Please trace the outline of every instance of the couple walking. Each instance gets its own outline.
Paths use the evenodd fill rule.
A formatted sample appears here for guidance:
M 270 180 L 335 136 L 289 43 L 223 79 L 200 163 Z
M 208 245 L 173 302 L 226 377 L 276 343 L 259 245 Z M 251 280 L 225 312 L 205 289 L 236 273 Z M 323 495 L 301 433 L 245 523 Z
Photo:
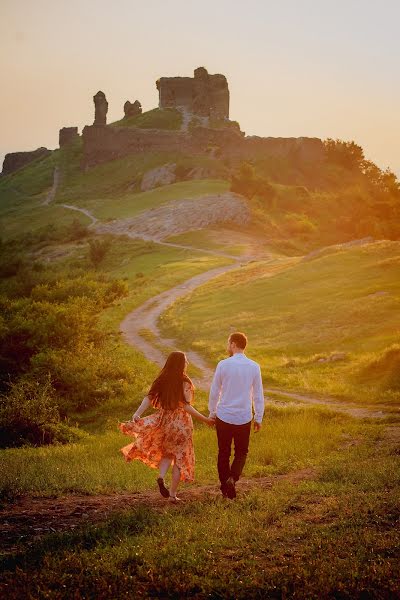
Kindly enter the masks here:
M 172 352 L 168 357 L 166 363 L 139 407 L 133 415 L 132 420 L 119 425 L 120 431 L 134 438 L 134 442 L 121 449 L 126 461 L 137 459 L 150 466 L 159 470 L 158 485 L 161 495 L 173 502 L 180 501 L 176 494 L 180 480 L 192 482 L 194 478 L 193 417 L 216 429 L 218 444 L 218 472 L 222 496 L 232 499 L 236 497 L 235 485 L 240 477 L 247 458 L 252 420 L 255 433 L 260 430 L 264 411 L 264 400 L 260 368 L 258 364 L 247 357 L 244 352 L 247 344 L 247 338 L 243 333 L 237 332 L 229 336 L 227 350 L 229 357 L 219 362 L 214 375 L 209 396 L 209 417 L 204 416 L 193 407 L 194 385 L 186 373 L 188 362 L 184 352 Z M 172 464 L 170 489 L 165 486 L 165 477 Z M 144 418 L 140 416 L 151 406 L 158 410 Z M 234 446 L 234 460 L 230 461 L 233 440 Z

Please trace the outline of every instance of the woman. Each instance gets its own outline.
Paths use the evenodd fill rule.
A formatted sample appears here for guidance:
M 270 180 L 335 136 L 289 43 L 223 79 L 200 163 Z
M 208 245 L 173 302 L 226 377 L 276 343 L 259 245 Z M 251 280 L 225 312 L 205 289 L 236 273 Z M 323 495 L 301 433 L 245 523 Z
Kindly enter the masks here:
M 194 385 L 186 373 L 188 362 L 186 356 L 183 352 L 175 351 L 168 356 L 166 363 L 139 407 L 133 415 L 132 420 L 125 423 L 120 423 L 119 427 L 122 432 L 135 438 L 134 442 L 121 449 L 126 461 L 137 459 L 151 467 L 160 469 L 157 481 L 161 495 L 175 502 L 179 500 L 176 494 L 180 480 L 193 481 L 194 477 L 194 468 L 193 427 L 192 416 L 210 426 L 214 426 L 214 420 L 204 416 L 191 406 L 194 394 Z M 170 490 L 166 488 L 164 479 L 171 464 L 173 464 Z M 141 414 L 151 406 L 158 410 L 154 413 L 142 419 Z

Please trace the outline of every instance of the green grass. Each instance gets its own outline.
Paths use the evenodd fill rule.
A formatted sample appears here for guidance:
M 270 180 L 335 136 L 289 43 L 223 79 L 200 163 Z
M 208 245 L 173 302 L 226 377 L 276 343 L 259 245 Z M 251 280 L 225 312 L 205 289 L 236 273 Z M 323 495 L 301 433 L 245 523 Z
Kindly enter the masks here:
M 400 325 L 400 290 L 399 265 L 400 243 L 382 241 L 360 248 L 354 248 L 321 257 L 309 262 L 299 262 L 285 271 L 273 275 L 269 264 L 253 263 L 237 271 L 227 274 L 193 292 L 189 298 L 180 300 L 161 318 L 165 335 L 178 338 L 184 347 L 200 350 L 213 362 L 223 357 L 225 339 L 233 329 L 244 330 L 249 336 L 249 355 L 261 363 L 266 386 L 277 386 L 349 398 L 361 402 L 400 402 L 400 390 L 378 388 L 373 381 L 360 383 L 358 374 L 365 364 L 398 340 Z M 335 352 L 346 352 L 346 360 L 335 362 L 317 362 Z
M 118 121 L 112 123 L 108 126 L 115 127 L 135 127 L 149 129 L 180 130 L 182 123 L 182 116 L 179 110 L 173 109 L 161 109 L 157 108 L 142 113 L 142 114 L 127 118 L 124 118 Z
M 187 232 L 182 234 L 168 237 L 164 241 L 185 245 L 191 245 L 200 248 L 219 251 L 239 257 L 249 253 L 250 247 L 249 243 L 233 243 L 231 242 L 241 241 L 240 236 L 236 230 L 225 230 L 221 229 L 204 229 Z
M 280 409 L 271 411 L 263 442 L 257 433 L 257 446 L 272 448 L 273 467 L 281 462 L 275 448 L 285 446 L 292 457 L 291 466 L 308 464 L 302 453 L 309 428 L 326 441 L 313 453 L 312 464 L 318 468 L 313 478 L 295 485 L 289 478 L 265 487 L 262 482 L 230 502 L 204 494 L 193 502 L 185 502 L 179 509 L 169 508 L 162 510 L 143 505 L 112 514 L 103 522 L 83 525 L 72 532 L 50 534 L 28 545 L 20 542 L 18 552 L 3 558 L 3 582 L 9 598 L 36 597 L 68 598 L 73 595 L 103 598 L 115 598 L 133 594 L 137 597 L 289 598 L 318 599 L 322 597 L 361 598 L 394 598 L 400 581 L 398 565 L 399 552 L 396 526 L 399 516 L 399 468 L 395 447 L 385 438 L 383 426 L 371 423 L 357 424 L 350 420 L 313 409 L 296 410 Z M 58 462 L 58 468 L 69 478 L 64 466 L 67 460 L 93 480 L 104 471 L 112 488 L 128 479 L 120 477 L 118 465 L 111 467 L 109 453 L 100 467 L 87 469 L 87 454 L 82 450 L 79 463 L 74 448 Z M 210 451 L 203 447 L 201 435 L 214 433 L 202 427 L 196 429 L 195 443 L 201 469 L 208 455 L 215 452 L 215 438 Z M 140 486 L 144 482 L 134 463 L 122 466 Z M 254 465 L 254 436 L 249 457 L 249 465 Z M 105 452 L 110 453 L 119 440 L 104 445 Z M 23 466 L 30 472 L 32 466 L 27 455 Z M 284 429 L 287 441 L 277 440 Z M 296 424 L 296 411 L 302 422 L 302 428 Z M 269 438 L 277 426 L 279 430 L 273 440 Z M 42 476 L 36 464 L 38 479 Z M 49 457 L 51 474 L 54 468 Z
M 146 192 L 136 193 L 130 193 L 122 195 L 117 198 L 110 197 L 91 199 L 76 199 L 70 203 L 79 207 L 88 209 L 98 218 L 102 220 L 122 218 L 127 218 L 135 215 L 143 211 L 152 209 L 166 203 L 185 199 L 194 199 L 207 194 L 216 194 L 225 192 L 228 187 L 228 183 L 221 180 L 192 180 L 194 181 L 181 182 L 175 183 L 167 186 L 163 186 Z
M 130 443 L 132 439 L 117 432 L 117 422 L 128 420 L 142 400 L 142 395 L 119 405 L 117 399 L 112 406 L 113 412 L 108 417 L 104 434 L 89 435 L 80 442 L 63 446 L 3 450 L 0 454 L 1 468 L 0 488 L 5 495 L 33 494 L 46 496 L 67 493 L 86 493 L 90 494 L 107 493 L 125 490 L 135 491 L 152 488 L 155 472 L 138 461 L 126 464 L 119 452 L 119 448 Z M 269 408 L 266 415 L 265 426 L 260 435 L 252 433 L 251 450 L 246 469 L 246 475 L 252 477 L 280 474 L 307 467 L 316 467 L 328 455 L 340 446 L 343 434 L 360 430 L 358 426 L 340 415 L 317 409 L 288 407 L 283 409 Z M 196 483 L 203 484 L 215 481 L 216 473 L 215 459 L 217 451 L 215 431 L 195 421 L 194 443 L 196 452 Z M 195 403 L 198 410 L 206 413 L 206 400 L 201 393 Z M 149 374 L 144 370 L 144 378 Z

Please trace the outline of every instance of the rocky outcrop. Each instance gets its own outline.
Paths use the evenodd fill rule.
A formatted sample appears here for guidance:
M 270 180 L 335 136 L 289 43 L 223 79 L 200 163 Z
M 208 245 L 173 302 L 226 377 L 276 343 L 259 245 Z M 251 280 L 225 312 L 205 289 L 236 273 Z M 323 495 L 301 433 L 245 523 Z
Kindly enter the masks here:
M 141 103 L 137 100 L 133 103 L 127 100 L 124 105 L 124 117 L 127 118 L 136 116 L 142 113 L 142 108 Z
M 94 96 L 93 95 L 93 99 L 95 106 L 95 113 L 94 126 L 101 126 L 106 125 L 107 120 L 108 104 L 104 92 L 100 91 Z
M 30 163 L 40 158 L 50 155 L 52 151 L 44 147 L 40 147 L 34 151 L 19 152 L 11 153 L 6 154 L 5 158 L 4 158 L 2 174 L 4 176 L 16 171 L 21 168 Z
M 223 222 L 232 222 L 242 225 L 249 223 L 251 218 L 250 211 L 244 199 L 240 196 L 231 192 L 227 192 L 222 194 L 205 196 L 199 198 L 174 202 L 149 210 L 129 219 L 122 219 L 96 225 L 96 233 L 102 233 L 123 234 L 145 238 L 161 240 L 173 235 L 177 235 L 184 232 L 203 228 Z
M 78 129 L 78 127 L 65 127 L 59 130 L 59 147 L 62 148 L 72 143 L 79 138 Z
M 168 185 L 174 183 L 176 179 L 175 171 L 176 167 L 176 164 L 165 164 L 165 165 L 150 170 L 145 173 L 142 179 L 141 186 L 141 191 L 147 191 L 164 185 Z
M 224 119 L 229 119 L 229 93 L 228 84 L 225 76 L 220 74 L 210 75 L 204 67 L 199 67 L 194 72 L 194 77 L 162 77 L 155 83 L 159 92 L 159 108 L 184 108 L 192 113 L 201 117 L 214 117 Z

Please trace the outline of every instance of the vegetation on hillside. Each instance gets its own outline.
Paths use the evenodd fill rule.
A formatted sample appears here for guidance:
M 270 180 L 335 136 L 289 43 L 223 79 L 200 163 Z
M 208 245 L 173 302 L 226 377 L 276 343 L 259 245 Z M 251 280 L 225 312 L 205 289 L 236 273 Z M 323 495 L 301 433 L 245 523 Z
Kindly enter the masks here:
M 387 242 L 381 241 L 360 247 L 336 248 L 329 254 L 317 256 L 312 260 L 299 261 L 279 273 L 276 263 L 261 262 L 251 264 L 205 285 L 171 307 L 162 317 L 163 330 L 166 337 L 178 338 L 183 347 L 201 350 L 213 363 L 223 357 L 224 339 L 232 329 L 243 330 L 250 336 L 249 354 L 261 363 L 267 389 L 275 386 L 336 396 L 361 402 L 387 402 L 397 406 L 400 402 L 400 388 L 398 374 L 398 339 L 400 327 L 400 242 Z
M 293 252 L 299 252 L 319 246 L 338 243 L 369 236 L 379 239 L 400 239 L 400 184 L 395 174 L 388 169 L 382 171 L 373 163 L 365 159 L 362 148 L 354 143 L 329 139 L 325 141 L 326 160 L 317 165 L 294 159 L 262 159 L 240 165 L 233 174 L 231 180 L 231 189 L 246 196 L 251 204 L 257 228 L 269 237 L 271 243 L 281 249 Z
M 180 130 L 182 123 L 182 117 L 181 112 L 173 108 L 162 109 L 156 108 L 132 117 L 128 117 L 112 123 L 108 126 L 115 127 L 136 127 L 146 129 Z

